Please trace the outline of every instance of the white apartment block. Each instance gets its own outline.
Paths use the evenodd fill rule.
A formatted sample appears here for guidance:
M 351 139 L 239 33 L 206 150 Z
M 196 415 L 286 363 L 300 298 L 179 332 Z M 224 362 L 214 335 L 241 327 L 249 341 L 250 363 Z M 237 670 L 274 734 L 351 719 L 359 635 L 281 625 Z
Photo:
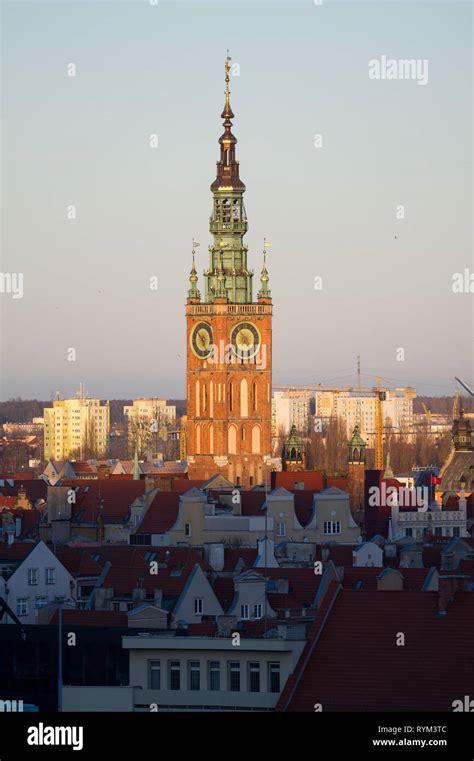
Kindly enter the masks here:
M 346 422 L 348 438 L 358 422 L 361 428 L 361 434 L 369 446 L 373 446 L 376 422 L 376 401 L 375 394 L 370 392 L 359 392 L 352 390 L 335 390 L 316 391 L 316 398 L 315 413 L 317 418 L 327 419 L 333 416 L 343 418 Z M 414 388 L 398 388 L 394 390 L 384 389 L 386 393 L 386 400 L 382 402 L 382 414 L 384 427 L 391 426 L 397 431 L 412 434 L 414 422 L 413 407 L 413 399 L 417 396 Z
M 149 399 L 134 399 L 132 405 L 124 406 L 123 413 L 127 418 L 129 422 L 138 420 L 149 422 L 156 420 L 159 427 L 176 424 L 176 405 L 168 405 L 165 399 L 151 398 Z
M 91 454 L 100 457 L 107 453 L 110 430 L 110 411 L 108 402 L 101 404 L 101 400 L 81 397 L 53 401 L 52 407 L 44 409 L 44 459 L 64 460 L 72 456 L 82 458 Z
M 274 437 L 282 430 L 288 434 L 293 424 L 295 425 L 298 432 L 305 435 L 308 430 L 310 411 L 310 391 L 303 391 L 289 390 L 274 393 L 272 401 L 272 430 Z

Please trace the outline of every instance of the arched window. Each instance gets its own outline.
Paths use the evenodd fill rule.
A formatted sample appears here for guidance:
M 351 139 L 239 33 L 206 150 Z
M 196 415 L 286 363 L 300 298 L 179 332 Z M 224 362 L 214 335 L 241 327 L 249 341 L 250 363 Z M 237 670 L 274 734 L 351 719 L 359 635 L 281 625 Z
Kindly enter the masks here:
M 214 454 L 214 426 L 211 424 L 209 427 L 209 452 L 210 454 Z
M 255 380 L 252 385 L 252 408 L 254 412 L 257 411 L 257 383 Z
M 241 417 L 248 417 L 248 384 L 245 378 L 241 380 L 240 389 L 240 413 Z
M 203 407 L 203 412 L 205 412 L 207 408 L 207 388 L 205 383 L 203 383 L 202 393 Z
M 237 429 L 235 425 L 230 425 L 228 429 L 228 454 L 237 454 Z
M 195 396 L 196 412 L 196 416 L 200 417 L 200 382 L 198 379 L 195 384 Z
M 260 454 L 261 446 L 260 440 L 261 436 L 260 427 L 256 424 L 252 429 L 252 454 Z
M 222 203 L 222 219 L 223 223 L 229 223 L 230 221 L 231 214 L 230 201 L 229 199 L 224 199 Z
M 196 453 L 199 454 L 201 453 L 201 425 L 197 423 L 196 430 Z

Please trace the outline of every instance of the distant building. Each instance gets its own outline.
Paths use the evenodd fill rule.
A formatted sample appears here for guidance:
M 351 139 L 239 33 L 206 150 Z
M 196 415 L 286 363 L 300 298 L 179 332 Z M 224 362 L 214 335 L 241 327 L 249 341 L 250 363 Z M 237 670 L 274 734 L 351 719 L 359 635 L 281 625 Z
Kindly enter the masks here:
M 274 437 L 280 432 L 289 433 L 292 426 L 295 426 L 297 432 L 306 435 L 308 431 L 310 408 L 310 391 L 303 391 L 289 390 L 274 393 L 272 401 L 272 430 Z
M 323 420 L 332 417 L 342 418 L 346 423 L 348 437 L 352 434 L 355 425 L 359 425 L 361 434 L 370 448 L 374 446 L 376 423 L 376 396 L 370 392 L 360 392 L 350 389 L 316 391 L 315 416 Z M 412 434 L 414 421 L 413 412 L 413 400 L 416 396 L 415 389 L 407 387 L 393 390 L 385 389 L 386 395 L 382 410 L 384 426 L 391 426 L 397 431 Z
M 161 433 L 176 425 L 176 406 L 167 404 L 166 400 L 155 398 L 133 400 L 132 405 L 124 406 L 123 413 L 127 420 L 128 426 L 128 434 L 130 445 L 140 453 L 144 453 L 150 446 L 153 450 L 153 443 Z
M 82 459 L 89 456 L 101 456 L 107 452 L 110 427 L 110 419 L 109 402 L 103 403 L 98 399 L 92 399 L 81 396 L 73 399 L 57 400 L 53 401 L 52 407 L 44 409 L 44 459 L 64 460 L 73 456 Z
M 166 399 L 150 398 L 148 399 L 134 399 L 132 405 L 124 406 L 123 413 L 127 418 L 129 423 L 138 419 L 146 420 L 148 422 L 156 420 L 159 427 L 167 425 L 175 425 L 176 421 L 176 405 L 168 405 Z

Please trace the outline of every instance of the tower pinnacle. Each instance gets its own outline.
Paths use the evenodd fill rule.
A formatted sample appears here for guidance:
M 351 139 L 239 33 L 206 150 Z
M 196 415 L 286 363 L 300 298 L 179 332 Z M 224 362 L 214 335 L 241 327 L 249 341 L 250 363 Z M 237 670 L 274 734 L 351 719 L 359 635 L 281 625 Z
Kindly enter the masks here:
M 225 61 L 225 104 L 221 117 L 223 120 L 224 132 L 219 139 L 220 149 L 220 158 L 217 164 L 217 174 L 216 179 L 211 186 L 211 191 L 222 190 L 245 190 L 245 186 L 239 177 L 239 163 L 235 158 L 235 147 L 237 140 L 231 130 L 234 114 L 230 105 L 230 91 L 229 87 L 230 77 L 229 75 L 231 58 L 228 54 Z

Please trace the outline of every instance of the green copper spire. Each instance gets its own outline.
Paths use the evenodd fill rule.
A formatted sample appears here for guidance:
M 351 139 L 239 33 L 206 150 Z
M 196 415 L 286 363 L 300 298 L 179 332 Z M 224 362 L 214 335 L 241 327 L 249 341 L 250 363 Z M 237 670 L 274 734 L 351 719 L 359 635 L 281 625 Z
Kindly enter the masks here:
M 213 197 L 213 207 L 210 222 L 210 231 L 214 239 L 209 251 L 210 260 L 208 269 L 204 272 L 205 284 L 205 302 L 211 302 L 216 298 L 227 298 L 229 303 L 253 303 L 253 293 L 252 289 L 253 273 L 247 266 L 247 246 L 243 243 L 243 238 L 248 229 L 246 213 L 243 200 L 245 186 L 239 176 L 239 163 L 236 159 L 235 150 L 237 141 L 231 129 L 234 116 L 230 104 L 230 58 L 228 55 L 225 62 L 225 103 L 222 115 L 224 131 L 219 139 L 220 149 L 220 158 L 217 164 L 216 178 L 211 186 Z
M 263 258 L 263 264 L 260 279 L 261 283 L 261 287 L 258 293 L 258 298 L 271 298 L 271 293 L 268 287 L 269 277 L 268 272 L 266 266 L 266 241 L 264 241 Z
M 348 456 L 349 462 L 355 463 L 360 462 L 365 462 L 366 456 L 366 443 L 360 435 L 360 428 L 357 423 L 353 430 L 353 434 L 348 443 Z
M 195 243 L 193 240 L 192 261 L 192 266 L 189 277 L 190 287 L 188 291 L 188 297 L 194 299 L 200 299 L 200 293 L 197 287 L 198 279 L 195 264 L 195 252 L 194 247 Z

